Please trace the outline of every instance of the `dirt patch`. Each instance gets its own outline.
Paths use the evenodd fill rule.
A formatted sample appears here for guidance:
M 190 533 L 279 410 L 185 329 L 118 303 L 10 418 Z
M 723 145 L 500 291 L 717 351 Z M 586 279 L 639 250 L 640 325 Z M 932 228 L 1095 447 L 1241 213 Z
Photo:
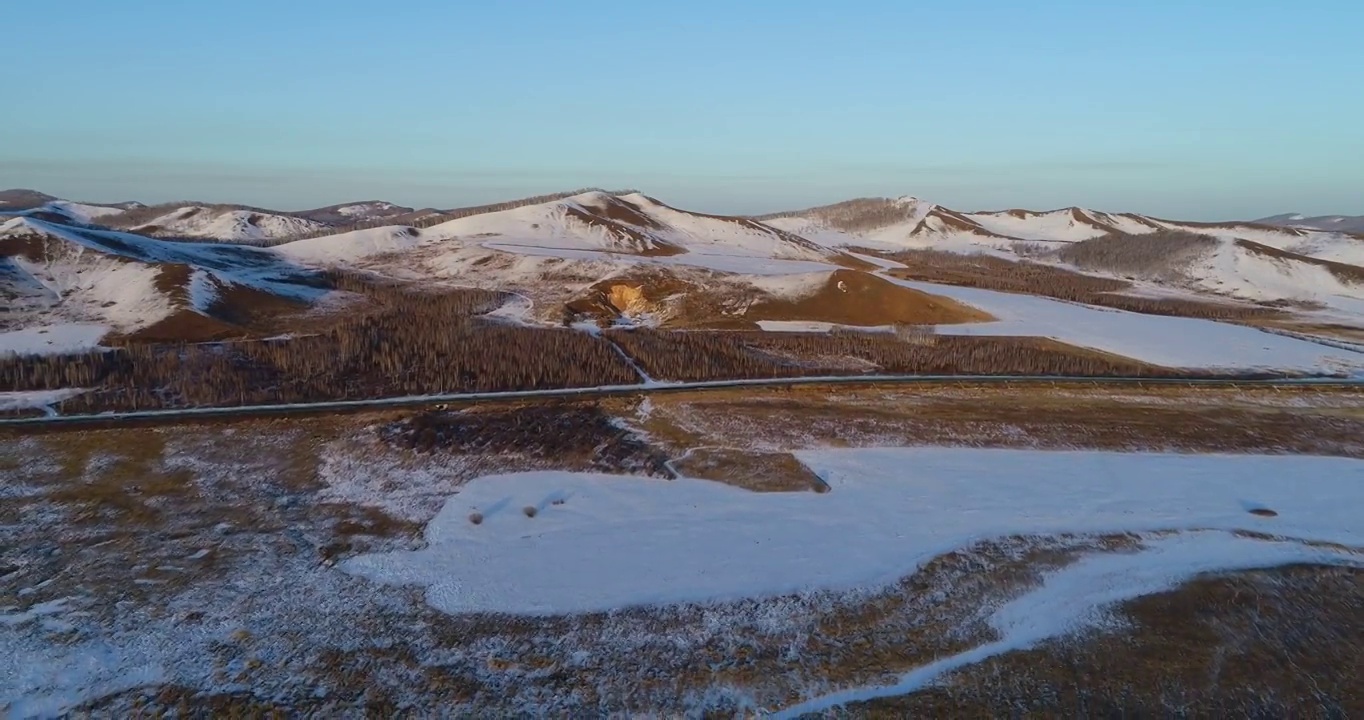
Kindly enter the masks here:
M 682 476 L 711 480 L 759 492 L 794 492 L 805 491 L 828 492 L 827 484 L 789 452 L 766 452 L 732 448 L 703 448 L 690 451 L 672 465 Z
M 218 341 L 246 337 L 251 333 L 247 329 L 189 309 L 181 309 L 173 312 L 166 317 L 150 325 L 129 333 L 110 336 L 107 341 L 112 344 L 133 343 L 192 343 Z
M 726 286 L 711 273 L 702 271 L 689 271 L 685 274 L 671 269 L 636 268 L 592 284 L 578 296 L 565 303 L 566 317 L 570 319 L 585 317 L 606 327 L 623 315 L 651 314 L 665 326 L 692 326 L 695 319 L 722 315 L 734 299 Z
M 601 204 L 593 204 L 585 205 L 595 213 L 610 220 L 635 226 L 657 230 L 665 228 L 636 205 L 618 197 L 612 196 L 606 196 Z

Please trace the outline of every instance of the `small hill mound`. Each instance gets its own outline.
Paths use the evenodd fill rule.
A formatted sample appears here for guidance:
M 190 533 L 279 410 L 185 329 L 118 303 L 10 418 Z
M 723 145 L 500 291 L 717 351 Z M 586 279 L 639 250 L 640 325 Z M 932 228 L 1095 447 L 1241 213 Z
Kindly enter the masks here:
M 387 220 L 417 212 L 413 208 L 396 205 L 385 201 L 362 201 L 360 202 L 345 203 L 293 213 L 291 215 L 324 225 L 339 227 L 375 221 Z
M 1327 215 L 1310 217 L 1293 213 L 1272 216 L 1255 221 L 1256 224 L 1281 226 L 1305 229 L 1352 234 L 1364 234 L 1364 216 Z
M 961 303 L 907 288 L 870 273 L 847 269 L 791 276 L 766 277 L 678 272 L 674 269 L 650 268 L 614 276 L 596 283 L 566 306 L 571 317 L 589 318 L 603 325 L 618 323 L 685 328 L 756 329 L 760 321 L 802 321 L 866 327 L 894 325 L 932 325 L 992 321 L 991 316 Z
M 366 258 L 404 251 L 418 246 L 432 235 L 416 228 L 401 226 L 386 226 L 298 240 L 278 245 L 272 249 L 279 255 L 297 262 L 318 265 L 350 264 Z
M 1219 245 L 1219 240 L 1203 235 L 1176 231 L 1163 230 L 1141 235 L 1108 235 L 1063 246 L 1055 255 L 1064 262 L 1084 270 L 1103 272 L 1154 280 L 1180 281 L 1188 279 L 1189 270 L 1196 261 L 1214 251 Z
M 31 189 L 15 188 L 0 191 L 0 212 L 16 212 L 36 208 L 60 198 Z
M 866 327 L 892 325 L 939 325 L 994 321 L 993 317 L 979 310 L 947 298 L 936 296 L 896 284 L 879 276 L 853 270 L 839 270 L 830 273 L 826 281 L 808 293 L 794 297 L 776 297 L 753 304 L 743 315 L 749 321 L 808 321 Z
M 1113 235 L 1067 245 L 1056 251 L 1054 257 L 1080 269 L 1205 291 L 1260 302 L 1300 301 L 1330 306 L 1343 304 L 1358 307 L 1353 300 L 1364 299 L 1364 267 L 1310 256 L 1235 236 L 1218 236 L 1179 230 L 1162 230 L 1142 235 Z

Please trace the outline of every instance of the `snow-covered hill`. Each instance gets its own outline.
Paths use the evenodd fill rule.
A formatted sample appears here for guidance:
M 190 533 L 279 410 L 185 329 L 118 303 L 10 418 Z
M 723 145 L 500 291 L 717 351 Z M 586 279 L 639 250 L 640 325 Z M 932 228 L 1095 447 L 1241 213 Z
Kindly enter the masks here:
M 896 198 L 867 198 L 796 212 L 764 217 L 766 224 L 800 234 L 829 247 L 860 247 L 889 252 L 911 249 L 930 249 L 959 252 L 1010 252 L 1020 243 L 1054 244 L 1076 242 L 1116 233 L 1143 234 L 1160 229 L 1153 221 L 1138 215 L 1102 212 L 1074 207 L 1048 211 L 1015 210 L 962 212 L 913 197 Z
M 1262 218 L 1255 223 L 1335 232 L 1364 234 L 1364 216 L 1327 215 L 1307 217 L 1301 214 L 1289 213 Z
M 396 250 L 426 248 L 439 253 L 456 253 L 470 250 L 609 262 L 643 260 L 725 269 L 791 261 L 832 265 L 853 262 L 850 257 L 795 234 L 746 218 L 710 215 L 679 210 L 641 194 L 614 196 L 597 191 L 556 200 L 459 218 L 425 228 L 383 227 L 287 243 L 276 249 L 288 257 L 320 263 L 349 263 Z
M 304 306 L 326 293 L 315 273 L 293 266 L 268 251 L 223 244 L 201 244 L 161 241 L 134 234 L 75 227 L 22 216 L 0 224 L 0 296 L 6 300 L 6 312 L 0 316 L 0 331 L 7 335 L 21 330 L 32 334 L 46 329 L 64 337 L 72 326 L 104 329 L 100 332 L 81 332 L 87 343 L 97 341 L 105 332 L 146 332 L 163 322 L 176 321 L 177 335 L 210 334 L 227 331 L 233 317 L 254 312 L 275 300 Z M 1 343 L 0 353 L 14 350 Z
M 146 287 L 165 274 L 144 265 L 180 264 L 201 269 L 214 248 L 242 252 L 223 267 L 205 269 L 193 287 L 205 291 L 234 273 L 237 262 L 252 267 L 358 267 L 406 282 L 474 286 L 522 293 L 527 317 L 557 321 L 565 305 L 608 286 L 638 290 L 640 272 L 651 273 L 645 287 L 656 305 L 668 294 L 762 294 L 761 278 L 830 273 L 841 267 L 868 270 L 880 259 L 855 252 L 862 248 L 889 254 L 922 249 L 970 253 L 1076 267 L 1086 272 L 1137 281 L 1133 292 L 1213 294 L 1261 303 L 1314 302 L 1339 318 L 1364 318 L 1364 239 L 1344 233 L 1258 223 L 1197 223 L 1074 207 L 1052 210 L 959 211 L 913 197 L 863 199 L 758 218 L 713 215 L 679 209 L 641 193 L 586 192 L 559 194 L 453 211 L 417 211 L 380 201 L 354 202 L 301 213 L 274 213 L 256 208 L 197 204 L 119 210 L 24 194 L 25 202 L 42 199 L 22 229 L 69 236 L 76 225 L 94 223 L 134 230 L 103 233 L 86 228 L 57 265 L 77 268 L 81 282 L 67 282 L 72 297 L 88 297 L 90 302 L 62 301 L 74 319 L 126 328 L 166 310 Z M 62 279 L 38 274 L 9 252 L 0 274 L 14 298 L 29 307 Z M 205 238 L 220 242 L 200 245 L 148 240 L 151 234 L 174 238 Z M 190 307 L 188 275 L 175 284 L 187 289 L 169 301 L 172 307 Z M 99 255 L 75 262 L 98 239 Z M 411 226 L 430 212 L 445 221 Z M 227 243 L 272 245 L 271 251 L 237 247 Z
M 371 221 L 398 218 L 417 212 L 412 208 L 400 206 L 386 201 L 363 201 L 335 205 L 293 213 L 292 215 L 326 225 L 338 227 Z
M 304 235 L 326 229 L 327 225 L 300 217 L 243 209 L 197 205 L 189 205 L 172 209 L 149 220 L 133 224 L 129 229 L 140 234 L 214 240 L 247 244 L 257 244 L 273 240 Z
M 1137 275 L 1155 283 L 1177 278 L 1179 288 L 1211 292 L 1256 301 L 1303 300 L 1353 312 L 1364 312 L 1364 238 L 1342 233 L 1255 223 L 1204 223 L 1167 220 L 1137 214 L 1105 212 L 1075 207 L 1041 212 L 1022 210 L 959 212 L 910 197 L 896 199 L 861 199 L 763 219 L 766 224 L 802 235 L 830 248 L 862 247 L 885 252 L 924 249 L 965 253 L 983 253 L 1048 263 L 1067 255 L 1066 248 L 1108 240 L 1142 247 L 1142 238 L 1178 234 L 1214 241 L 1198 245 L 1197 252 L 1150 258 L 1151 273 L 1142 273 L 1091 262 L 1083 270 L 1125 276 Z M 1152 243 L 1152 253 L 1160 254 L 1167 243 Z M 1110 253 L 1073 253 L 1102 258 Z

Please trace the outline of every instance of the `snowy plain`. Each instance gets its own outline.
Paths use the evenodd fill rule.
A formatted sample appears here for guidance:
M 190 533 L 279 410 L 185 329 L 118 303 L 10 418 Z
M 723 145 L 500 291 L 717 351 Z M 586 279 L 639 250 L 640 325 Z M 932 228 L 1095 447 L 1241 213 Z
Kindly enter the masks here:
M 1364 354 L 1273 334 L 1240 325 L 1191 318 L 1148 315 L 1055 300 L 1044 297 L 889 278 L 892 282 L 933 295 L 943 296 L 977 307 L 998 319 L 994 322 L 937 326 L 942 334 L 1045 337 L 1074 345 L 1104 351 L 1166 367 L 1235 370 L 1277 370 L 1355 375 L 1364 372 Z
M 754 493 L 719 483 L 692 479 L 668 481 L 551 471 L 489 476 L 472 481 L 451 498 L 426 528 L 426 549 L 358 556 L 341 563 L 342 570 L 385 584 L 425 586 L 428 604 L 447 613 L 488 612 L 534 615 L 602 611 L 621 607 L 727 600 L 795 593 L 818 587 L 833 589 L 885 585 L 912 573 L 928 559 L 979 541 L 1010 535 L 1173 530 L 1252 530 L 1308 540 L 1364 546 L 1364 461 L 1320 457 L 1146 454 L 926 448 L 800 450 L 796 456 L 831 486 L 831 493 Z M 1279 517 L 1264 518 L 1248 513 L 1255 508 L 1272 508 Z M 481 525 L 468 520 L 477 511 Z

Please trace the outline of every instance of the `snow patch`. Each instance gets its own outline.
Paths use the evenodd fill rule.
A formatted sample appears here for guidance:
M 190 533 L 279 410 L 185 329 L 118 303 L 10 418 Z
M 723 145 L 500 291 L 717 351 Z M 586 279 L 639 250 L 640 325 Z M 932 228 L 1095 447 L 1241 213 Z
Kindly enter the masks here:
M 939 334 L 1046 337 L 1077 346 L 1091 348 L 1170 368 L 1238 370 L 1271 370 L 1313 373 L 1357 373 L 1364 369 L 1364 354 L 1328 347 L 1243 326 L 1191 318 L 1148 315 L 1055 300 L 1037 296 L 886 278 L 890 281 L 923 292 L 949 298 L 979 308 L 998 319 L 994 322 L 937 326 Z
M 50 406 L 88 391 L 83 388 L 65 388 L 53 390 L 0 392 L 0 412 L 33 409 L 45 411 L 49 415 L 56 415 L 55 410 Z
M 425 586 L 428 604 L 447 613 L 487 612 L 533 615 L 601 611 L 631 606 L 730 600 L 799 592 L 815 588 L 879 587 L 906 577 L 931 558 L 983 539 L 1012 535 L 1194 529 L 1253 529 L 1307 539 L 1358 545 L 1364 540 L 1364 521 L 1356 510 L 1364 500 L 1364 462 L 1336 458 L 1146 454 L 926 448 L 807 450 L 796 455 L 833 489 L 828 493 L 754 493 L 719 483 L 685 478 L 672 481 L 554 471 L 485 476 L 469 482 L 426 527 L 427 547 L 416 551 L 363 555 L 341 563 L 342 570 L 380 583 Z M 1280 513 L 1272 521 L 1246 513 L 1241 502 L 1250 495 Z M 540 510 L 532 519 L 520 511 L 528 505 Z M 467 520 L 476 511 L 484 517 L 478 526 Z
M 65 324 L 31 326 L 20 330 L 0 333 L 0 357 L 15 355 L 52 355 L 84 352 L 95 349 L 101 349 L 98 343 L 111 330 L 107 325 L 86 323 L 71 323 Z

